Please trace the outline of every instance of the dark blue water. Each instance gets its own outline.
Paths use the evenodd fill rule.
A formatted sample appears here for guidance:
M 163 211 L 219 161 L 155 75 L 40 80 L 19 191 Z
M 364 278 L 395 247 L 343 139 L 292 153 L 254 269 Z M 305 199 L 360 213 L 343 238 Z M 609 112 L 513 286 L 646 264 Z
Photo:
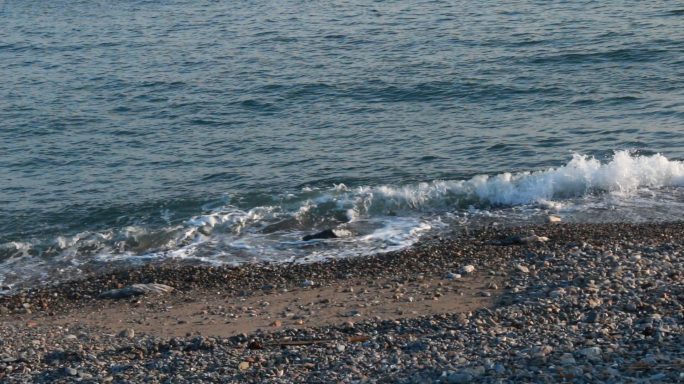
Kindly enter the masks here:
M 519 219 L 553 211 L 580 220 L 591 207 L 614 211 L 611 220 L 658 219 L 643 212 L 669 212 L 682 201 L 678 192 L 684 173 L 677 159 L 684 157 L 684 9 L 669 1 L 563 2 L 530 1 L 325 1 L 0 1 L 0 267 L 7 282 L 59 276 L 71 276 L 87 266 L 170 257 L 215 262 L 356 254 L 406 246 L 425 232 L 467 222 L 472 215 L 512 215 Z M 302 234 L 337 225 L 351 230 L 356 237 L 331 244 L 298 244 Z M 523 174 L 551 167 L 558 170 L 544 175 Z M 573 160 L 573 153 L 589 156 Z

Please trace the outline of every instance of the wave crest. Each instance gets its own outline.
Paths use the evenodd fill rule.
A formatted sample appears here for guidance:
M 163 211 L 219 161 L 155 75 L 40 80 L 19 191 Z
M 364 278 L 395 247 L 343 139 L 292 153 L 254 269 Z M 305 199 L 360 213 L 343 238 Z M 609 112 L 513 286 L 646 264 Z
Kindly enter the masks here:
M 607 162 L 603 163 L 594 158 L 577 154 L 564 166 L 531 172 L 505 173 L 493 176 L 479 175 L 467 180 L 440 180 L 401 186 L 364 186 L 352 188 L 339 184 L 327 189 L 306 188 L 296 193 L 285 193 L 275 196 L 258 195 L 237 197 L 233 206 L 230 199 L 207 204 L 204 214 L 187 218 L 184 223 L 157 227 L 125 226 L 98 232 L 85 231 L 49 239 L 20 241 L 0 245 L 0 282 L 19 282 L 65 275 L 76 276 L 84 264 L 108 265 L 117 262 L 147 262 L 167 258 L 193 259 L 199 262 L 225 263 L 261 260 L 283 261 L 295 258 L 309 259 L 353 256 L 402 248 L 411 245 L 425 233 L 451 225 L 467 225 L 472 218 L 492 215 L 502 219 L 520 220 L 512 211 L 538 210 L 568 210 L 565 205 L 586 211 L 598 207 L 595 200 L 607 194 L 618 201 L 629 201 L 630 196 L 664 187 L 684 187 L 684 164 L 661 155 L 643 156 L 620 150 Z M 356 235 L 350 238 L 328 240 L 314 244 L 301 241 L 302 235 L 326 228 L 344 229 Z M 580 203 L 591 195 L 593 203 Z M 655 203 L 652 197 L 645 203 L 653 207 Z

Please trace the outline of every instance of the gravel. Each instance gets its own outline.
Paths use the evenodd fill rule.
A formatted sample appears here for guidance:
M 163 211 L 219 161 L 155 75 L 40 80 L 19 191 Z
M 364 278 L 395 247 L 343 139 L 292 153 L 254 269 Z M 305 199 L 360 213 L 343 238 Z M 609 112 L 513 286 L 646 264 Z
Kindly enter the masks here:
M 369 257 L 290 266 L 259 265 L 239 267 L 145 267 L 24 291 L 15 291 L 0 300 L 0 379 L 4 382 L 62 383 L 66 382 L 119 383 L 288 383 L 389 382 L 393 383 L 618 382 L 675 382 L 684 380 L 684 289 L 681 278 L 684 268 L 683 223 L 578 225 L 554 223 L 534 228 L 491 228 L 463 237 L 428 239 L 413 249 Z M 164 338 L 139 333 L 132 329 L 124 335 L 107 334 L 100 329 L 76 324 L 67 328 L 47 327 L 37 322 L 14 321 L 30 308 L 37 319 L 84 305 L 96 307 L 111 304 L 111 300 L 97 300 L 97 294 L 135 284 L 161 283 L 176 288 L 166 294 L 218 289 L 233 294 L 261 289 L 267 285 L 286 290 L 314 277 L 317 285 L 348 279 L 352 276 L 410 278 L 441 277 L 467 266 L 505 276 L 505 283 L 496 288 L 507 292 L 497 308 L 410 318 L 376 318 L 355 322 L 353 315 L 337 326 L 314 328 L 269 327 L 249 335 L 189 335 L 184 338 Z

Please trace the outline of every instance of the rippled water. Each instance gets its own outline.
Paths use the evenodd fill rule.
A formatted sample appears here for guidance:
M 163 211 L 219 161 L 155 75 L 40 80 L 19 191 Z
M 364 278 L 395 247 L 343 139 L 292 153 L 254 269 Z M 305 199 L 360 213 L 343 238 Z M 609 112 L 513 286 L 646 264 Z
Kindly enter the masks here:
M 36 1 L 0 0 L 0 259 L 0 270 L 6 281 L 72 276 L 87 266 L 112 265 L 118 260 L 188 258 L 211 262 L 353 255 L 406 246 L 430 231 L 469 223 L 473 216 L 523 221 L 551 212 L 577 221 L 680 219 L 682 172 L 678 161 L 684 154 L 684 10 L 669 1 L 594 2 L 482 1 L 267 2 L 249 1 Z M 336 225 L 354 230 L 354 238 L 300 245 L 302 234 Z M 529 177 L 523 173 L 543 170 L 561 167 L 556 173 Z M 492 183 L 508 171 L 514 178 Z

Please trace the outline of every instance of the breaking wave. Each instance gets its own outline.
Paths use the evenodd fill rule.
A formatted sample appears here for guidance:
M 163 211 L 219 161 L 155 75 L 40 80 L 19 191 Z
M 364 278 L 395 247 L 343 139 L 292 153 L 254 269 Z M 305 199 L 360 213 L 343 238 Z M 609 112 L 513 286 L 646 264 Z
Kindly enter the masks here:
M 495 216 L 500 220 L 520 220 L 531 215 L 553 212 L 559 214 L 605 208 L 607 198 L 626 213 L 616 219 L 628 221 L 636 220 L 633 207 L 648 211 L 648 206 L 667 200 L 644 195 L 644 190 L 653 193 L 665 187 L 676 188 L 684 185 L 684 164 L 659 155 L 644 156 L 621 150 L 608 162 L 577 154 L 564 166 L 536 171 L 476 176 L 467 180 L 443 180 L 400 186 L 370 186 L 350 187 L 340 184 L 330 188 L 305 188 L 294 193 L 284 192 L 275 196 L 233 196 L 207 204 L 202 214 L 187 218 L 182 224 L 156 227 L 128 226 L 95 232 L 86 230 L 77 233 L 50 238 L 15 241 L 0 245 L 0 279 L 6 284 L 73 277 L 89 270 L 172 259 L 216 264 L 261 261 L 305 261 L 333 257 L 349 257 L 404 248 L 414 243 L 422 236 L 450 226 L 469 225 L 475 217 Z M 337 239 L 301 241 L 303 235 L 327 228 L 343 230 L 352 236 Z M 670 199 L 672 204 L 678 204 L 676 199 Z M 623 203 L 638 200 L 638 204 Z

